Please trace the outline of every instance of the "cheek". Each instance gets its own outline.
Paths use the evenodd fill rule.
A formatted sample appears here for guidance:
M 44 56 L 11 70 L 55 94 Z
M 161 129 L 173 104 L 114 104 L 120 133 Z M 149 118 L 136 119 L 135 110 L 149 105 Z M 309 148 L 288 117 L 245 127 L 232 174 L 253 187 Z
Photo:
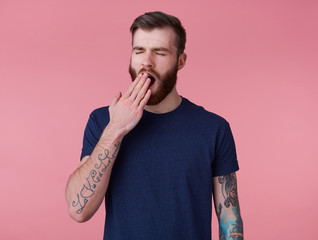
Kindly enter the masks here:
M 140 60 L 136 57 L 132 57 L 130 61 L 130 63 L 131 67 L 137 70 L 138 70 L 138 69 L 140 65 Z
M 156 61 L 155 68 L 159 71 L 164 72 L 168 71 L 171 67 L 170 62 L 166 60 L 160 60 L 162 59 Z
M 162 66 L 161 64 L 161 69 L 162 73 L 167 73 L 171 71 L 175 68 L 175 62 L 168 62 L 170 63 L 165 62 Z
M 176 58 L 170 57 L 172 58 L 166 59 L 161 59 L 157 62 L 161 64 L 159 65 L 166 69 L 170 69 L 174 67 L 178 62 Z

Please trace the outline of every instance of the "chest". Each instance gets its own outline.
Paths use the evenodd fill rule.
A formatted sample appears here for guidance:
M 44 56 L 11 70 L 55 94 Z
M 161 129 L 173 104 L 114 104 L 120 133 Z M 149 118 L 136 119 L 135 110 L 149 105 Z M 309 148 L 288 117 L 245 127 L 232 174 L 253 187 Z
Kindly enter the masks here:
M 143 122 L 127 135 L 123 141 L 113 169 L 116 175 L 121 176 L 119 181 L 129 183 L 152 182 L 170 184 L 180 181 L 199 182 L 205 179 L 210 181 L 211 177 L 211 166 L 213 155 L 213 145 L 211 136 L 204 129 L 200 129 L 196 124 L 189 123 L 185 120 L 179 124 L 154 120 Z

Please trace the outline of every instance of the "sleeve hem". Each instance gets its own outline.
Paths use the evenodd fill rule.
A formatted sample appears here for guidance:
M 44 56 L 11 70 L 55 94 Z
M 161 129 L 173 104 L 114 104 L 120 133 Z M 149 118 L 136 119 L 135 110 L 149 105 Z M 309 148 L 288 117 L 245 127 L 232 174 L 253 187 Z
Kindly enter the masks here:
M 220 170 L 214 169 L 213 173 L 213 177 L 222 176 L 230 173 L 235 172 L 239 170 L 239 168 L 238 164 L 233 164 L 229 166 L 228 166 L 224 169 L 218 169 Z

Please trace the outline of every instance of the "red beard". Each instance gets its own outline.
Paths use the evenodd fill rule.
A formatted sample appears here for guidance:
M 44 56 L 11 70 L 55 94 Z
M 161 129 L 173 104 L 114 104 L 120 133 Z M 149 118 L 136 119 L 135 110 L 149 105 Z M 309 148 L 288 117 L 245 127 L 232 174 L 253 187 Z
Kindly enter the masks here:
M 147 105 L 156 105 L 158 104 L 165 99 L 168 94 L 172 91 L 176 83 L 177 79 L 178 66 L 177 63 L 174 67 L 162 76 L 158 73 L 150 68 L 151 69 L 141 68 L 138 74 L 143 72 L 147 72 L 154 77 L 155 77 L 157 83 L 155 84 L 159 84 L 156 92 L 152 92 L 150 97 L 147 103 Z M 132 81 L 136 80 L 137 75 L 136 71 L 129 64 L 129 72 L 131 76 Z

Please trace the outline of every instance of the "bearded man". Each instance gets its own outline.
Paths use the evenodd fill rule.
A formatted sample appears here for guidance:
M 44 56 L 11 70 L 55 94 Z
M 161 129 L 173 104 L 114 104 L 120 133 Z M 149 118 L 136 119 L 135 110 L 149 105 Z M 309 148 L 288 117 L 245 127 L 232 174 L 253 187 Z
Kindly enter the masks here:
M 70 177 L 66 187 L 66 198 L 69 208 L 69 214 L 75 221 L 82 222 L 89 220 L 98 209 L 105 197 L 106 214 L 104 239 L 115 240 L 130 240 L 171 239 L 182 240 L 211 239 L 212 196 L 213 196 L 219 224 L 220 239 L 243 239 L 243 227 L 237 192 L 236 172 L 239 168 L 236 156 L 235 145 L 229 124 L 225 119 L 198 106 L 178 94 L 176 87 L 177 72 L 185 66 L 187 56 L 185 52 L 186 33 L 177 17 L 160 12 L 150 12 L 136 18 L 130 29 L 132 34 L 132 50 L 129 68 L 132 82 L 125 94 L 120 93 L 114 98 L 110 106 L 97 109 L 91 113 L 85 131 L 80 165 Z

